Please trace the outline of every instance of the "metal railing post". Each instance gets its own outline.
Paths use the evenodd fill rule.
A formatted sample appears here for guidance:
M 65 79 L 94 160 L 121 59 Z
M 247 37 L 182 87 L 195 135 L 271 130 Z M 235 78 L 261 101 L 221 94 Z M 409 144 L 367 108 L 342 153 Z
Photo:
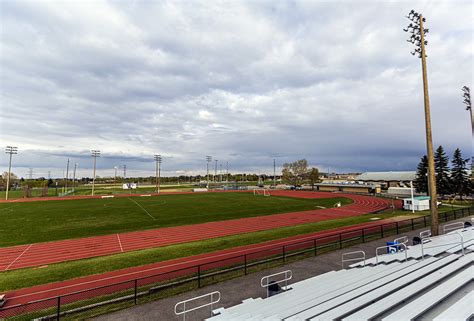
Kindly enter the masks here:
M 57 320 L 59 321 L 60 319 L 60 312 L 61 298 L 59 295 L 57 298 Z
M 244 267 L 245 275 L 247 275 L 247 254 L 245 254 L 244 257 Z
M 339 248 L 342 249 L 342 233 L 339 233 L 339 246 L 340 244 Z
M 314 246 L 314 255 L 317 256 L 317 239 L 315 239 L 313 240 Z
M 198 288 L 202 287 L 201 286 L 201 265 L 198 265 Z
M 137 279 L 135 279 L 134 282 L 134 303 L 136 306 L 137 302 Z
M 362 242 L 365 243 L 365 233 L 363 228 L 362 231 Z

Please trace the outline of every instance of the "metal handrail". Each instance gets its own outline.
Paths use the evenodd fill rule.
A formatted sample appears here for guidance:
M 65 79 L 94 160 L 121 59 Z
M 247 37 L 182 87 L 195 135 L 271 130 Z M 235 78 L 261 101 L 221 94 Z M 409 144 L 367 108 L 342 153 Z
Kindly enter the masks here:
M 408 238 L 407 236 L 404 236 L 394 239 L 394 243 L 401 243 L 405 244 L 408 243 Z
M 447 232 L 459 229 L 463 229 L 464 227 L 464 222 L 453 222 L 455 223 L 445 224 L 443 227 L 443 234 L 446 234 Z
M 427 230 L 420 232 L 420 237 L 421 239 L 426 238 L 431 236 L 431 232 L 430 230 Z
M 213 309 L 212 305 L 219 302 L 221 298 L 221 294 L 219 291 L 215 291 L 210 293 L 179 302 L 175 305 L 174 309 L 175 315 L 179 315 L 183 314 L 183 320 L 185 321 L 186 319 L 186 313 L 189 312 L 208 306 L 211 306 L 211 317 Z M 186 303 L 200 299 L 209 296 L 210 296 L 210 302 L 201 305 L 190 309 L 186 309 Z M 183 305 L 183 308 L 181 312 L 177 310 L 179 305 Z M 214 298 L 215 293 L 217 295 L 217 299 L 215 301 Z
M 283 275 L 284 275 L 284 279 L 276 281 L 275 280 L 271 280 L 276 283 L 280 283 L 285 282 L 285 291 L 288 290 L 288 281 L 292 279 L 292 272 L 291 270 L 287 270 L 285 271 L 279 272 L 274 274 L 262 277 L 261 282 L 261 287 L 266 287 L 267 289 L 267 298 L 269 295 L 269 286 L 271 285 L 269 282 L 269 278 L 276 276 Z M 264 280 L 266 281 L 264 284 Z
M 363 266 L 367 265 L 366 264 L 366 255 L 365 251 L 359 250 L 361 251 L 355 251 L 351 252 L 343 253 L 341 259 L 341 267 L 344 268 L 344 262 L 358 261 L 363 260 L 364 264 Z M 362 257 L 359 257 L 347 259 L 343 258 L 348 255 L 355 254 L 357 253 L 362 253 Z
M 457 231 L 456 230 L 456 234 L 457 234 L 460 236 L 461 240 L 460 242 L 450 243 L 445 243 L 425 248 L 428 249 L 439 247 L 448 246 L 446 245 L 460 244 L 461 246 L 462 255 L 464 256 L 465 255 L 464 244 L 464 237 L 461 232 Z M 424 244 L 429 242 L 429 238 L 423 238 L 421 244 L 422 256 L 422 260 L 424 260 L 424 253 L 425 247 L 424 249 Z M 426 243 L 425 241 L 426 239 Z
M 405 260 L 406 262 L 408 258 L 407 255 L 407 246 L 403 243 L 398 243 L 400 244 L 395 244 L 378 247 L 376 249 L 376 265 L 378 265 L 378 253 L 379 249 L 394 248 L 394 246 L 397 250 L 397 254 L 399 252 L 398 249 L 399 245 L 400 246 L 404 248 L 403 251 L 405 254 Z

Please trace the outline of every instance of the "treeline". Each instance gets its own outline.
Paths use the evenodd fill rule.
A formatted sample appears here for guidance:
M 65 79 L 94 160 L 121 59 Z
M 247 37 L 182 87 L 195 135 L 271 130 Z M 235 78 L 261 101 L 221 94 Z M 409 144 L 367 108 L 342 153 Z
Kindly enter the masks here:
M 458 196 L 462 199 L 463 196 L 471 194 L 473 191 L 474 186 L 472 181 L 469 176 L 468 169 L 469 159 L 464 159 L 459 148 L 455 149 L 451 162 L 445 152 L 443 147 L 439 145 L 434 154 L 435 172 L 436 180 L 437 194 L 442 196 L 451 195 L 454 197 Z M 417 192 L 429 194 L 428 181 L 428 159 L 425 154 L 421 159 L 418 165 L 416 179 L 414 183 Z

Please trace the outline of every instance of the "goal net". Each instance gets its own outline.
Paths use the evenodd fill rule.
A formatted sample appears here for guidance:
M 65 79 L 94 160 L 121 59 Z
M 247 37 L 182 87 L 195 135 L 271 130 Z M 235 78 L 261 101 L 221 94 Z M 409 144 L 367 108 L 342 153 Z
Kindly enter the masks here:
M 266 189 L 255 189 L 253 190 L 254 196 L 261 195 L 266 196 L 270 196 L 270 191 Z

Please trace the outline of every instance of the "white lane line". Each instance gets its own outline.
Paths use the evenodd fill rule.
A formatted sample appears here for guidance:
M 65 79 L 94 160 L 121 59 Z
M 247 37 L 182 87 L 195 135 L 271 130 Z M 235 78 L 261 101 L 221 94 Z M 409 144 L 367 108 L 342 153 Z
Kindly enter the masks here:
M 139 207 L 149 216 L 154 220 L 156 220 L 156 218 L 151 215 L 146 209 L 137 202 L 131 198 L 129 196 L 128 199 L 133 202 Z
M 34 244 L 30 244 L 17 258 L 13 261 L 4 269 L 5 271 L 9 269 L 10 265 L 11 267 L 24 253 Z
M 122 244 L 118 233 L 117 236 L 117 237 L 120 247 L 122 254 L 124 252 L 123 249 Z

